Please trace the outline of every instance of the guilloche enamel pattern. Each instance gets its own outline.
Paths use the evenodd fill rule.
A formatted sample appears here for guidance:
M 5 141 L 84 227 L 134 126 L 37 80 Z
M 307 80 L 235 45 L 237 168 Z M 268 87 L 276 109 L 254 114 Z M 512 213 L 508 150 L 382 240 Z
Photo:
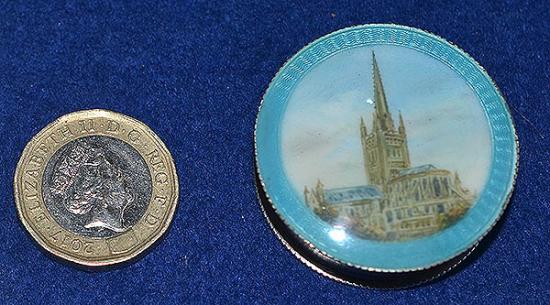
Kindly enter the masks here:
M 301 50 L 285 64 L 273 79 L 265 94 L 258 114 L 255 134 L 256 174 L 259 196 L 264 214 L 278 237 L 303 262 L 322 274 L 339 281 L 358 285 L 382 287 L 399 287 L 417 284 L 437 277 L 463 261 L 494 226 L 504 211 L 513 188 L 518 163 L 516 134 L 508 108 L 502 96 L 487 73 L 466 53 L 441 38 L 417 29 L 394 25 L 364 25 L 341 30 L 320 38 Z

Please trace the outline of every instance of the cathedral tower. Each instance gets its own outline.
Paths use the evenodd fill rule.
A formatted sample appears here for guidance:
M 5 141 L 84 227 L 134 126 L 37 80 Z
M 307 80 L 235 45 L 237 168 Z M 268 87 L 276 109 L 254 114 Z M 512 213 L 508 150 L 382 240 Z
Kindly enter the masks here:
M 373 113 L 373 125 L 372 130 L 369 134 L 364 121 L 361 117 L 360 127 L 361 143 L 362 143 L 365 172 L 370 184 L 378 185 L 383 191 L 387 191 L 387 184 L 393 178 L 399 175 L 399 171 L 410 167 L 410 163 L 406 132 L 402 116 L 399 113 L 399 125 L 397 129 L 394 126 L 392 116 L 389 110 L 387 101 L 378 64 L 374 52 L 372 53 L 374 101 L 375 109 Z

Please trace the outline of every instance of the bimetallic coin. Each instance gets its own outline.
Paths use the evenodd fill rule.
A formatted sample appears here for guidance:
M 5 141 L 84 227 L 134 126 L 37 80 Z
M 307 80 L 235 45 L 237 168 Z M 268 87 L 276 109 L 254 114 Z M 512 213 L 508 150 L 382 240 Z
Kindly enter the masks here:
M 178 182 L 173 159 L 163 142 L 144 124 L 130 117 L 104 110 L 87 110 L 68 114 L 58 119 L 39 132 L 25 147 L 16 170 L 14 184 L 16 205 L 20 219 L 30 234 L 44 249 L 63 259 L 86 266 L 103 266 L 119 263 L 134 258 L 158 240 L 167 229 L 172 219 L 178 201 Z

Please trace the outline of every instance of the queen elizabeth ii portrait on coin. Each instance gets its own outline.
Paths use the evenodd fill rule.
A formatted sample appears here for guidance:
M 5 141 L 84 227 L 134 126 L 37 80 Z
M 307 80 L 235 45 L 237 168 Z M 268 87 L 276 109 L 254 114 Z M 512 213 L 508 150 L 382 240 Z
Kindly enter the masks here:
M 56 221 L 65 228 L 82 235 L 93 237 L 105 237 L 126 231 L 140 219 L 147 206 L 151 192 L 151 179 L 144 161 L 131 146 L 117 139 L 101 136 L 92 136 L 79 139 L 69 143 L 56 152 L 46 169 L 43 191 L 46 205 Z

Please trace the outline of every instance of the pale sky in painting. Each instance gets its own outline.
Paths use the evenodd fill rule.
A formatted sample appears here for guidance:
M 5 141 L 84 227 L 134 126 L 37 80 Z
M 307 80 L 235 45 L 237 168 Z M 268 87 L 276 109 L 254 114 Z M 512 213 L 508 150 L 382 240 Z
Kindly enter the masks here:
M 398 125 L 398 112 L 402 113 L 407 131 L 412 166 L 432 164 L 440 168 L 458 172 L 465 186 L 473 191 L 480 192 L 486 181 L 491 159 L 490 131 L 484 113 L 474 92 L 461 77 L 444 64 L 415 50 L 394 46 L 379 46 L 353 49 L 337 54 L 316 67 L 299 83 L 291 96 L 283 119 L 282 138 L 282 152 L 286 173 L 295 189 L 301 193 L 305 185 L 312 186 L 319 177 L 328 188 L 368 184 L 363 167 L 362 152 L 359 131 L 360 116 L 365 118 L 369 133 L 372 129 L 372 114 L 375 106 L 368 102 L 373 99 L 372 70 L 372 59 L 371 50 L 375 51 L 390 111 L 393 115 L 394 123 Z

